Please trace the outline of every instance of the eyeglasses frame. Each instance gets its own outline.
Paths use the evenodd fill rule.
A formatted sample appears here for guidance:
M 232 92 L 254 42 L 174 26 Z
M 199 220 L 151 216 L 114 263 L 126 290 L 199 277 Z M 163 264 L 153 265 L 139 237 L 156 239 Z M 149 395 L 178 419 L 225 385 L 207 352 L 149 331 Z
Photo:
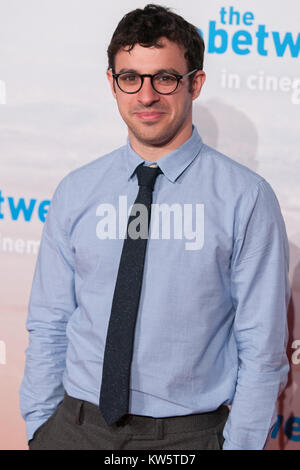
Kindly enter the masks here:
M 136 91 L 132 92 L 127 92 L 122 89 L 119 84 L 118 80 L 120 76 L 126 74 L 131 72 L 123 72 L 118 74 L 112 73 L 112 76 L 114 80 L 115 80 L 117 84 L 119 89 L 124 93 L 129 94 L 136 94 L 142 89 L 144 81 L 144 78 L 149 77 L 151 81 L 151 83 L 153 90 L 159 94 L 164 95 L 169 95 L 174 93 L 177 89 L 181 80 L 186 77 L 189 76 L 198 71 L 202 69 L 198 68 L 195 68 L 194 70 L 183 75 L 165 72 L 166 74 L 174 76 L 177 80 L 177 84 L 175 89 L 171 92 L 164 93 L 156 90 L 153 84 L 154 77 L 161 74 L 163 72 L 161 72 L 154 74 L 139 74 L 135 71 L 134 73 L 141 77 L 141 84 L 140 88 Z

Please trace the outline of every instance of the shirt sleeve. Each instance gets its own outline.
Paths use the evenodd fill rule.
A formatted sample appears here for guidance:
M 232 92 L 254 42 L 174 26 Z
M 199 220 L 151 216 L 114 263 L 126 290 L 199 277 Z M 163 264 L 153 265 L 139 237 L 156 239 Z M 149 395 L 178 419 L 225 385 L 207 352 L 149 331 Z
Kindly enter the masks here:
M 238 233 L 234 245 L 231 263 L 231 294 L 235 310 L 234 333 L 238 350 L 239 366 L 235 393 L 230 412 L 224 431 L 225 442 L 223 450 L 262 450 L 276 418 L 276 400 L 286 385 L 289 368 L 286 352 L 287 340 L 287 310 L 290 294 L 288 275 L 289 263 L 289 251 L 285 226 L 277 199 L 271 187 L 266 181 L 262 179 L 255 189 L 250 191 L 238 227 Z
M 32 438 L 34 433 L 53 413 L 63 398 L 64 392 L 62 381 L 65 368 L 65 360 L 67 344 L 66 327 L 70 316 L 76 308 L 76 304 L 74 284 L 74 255 L 70 247 L 67 234 L 67 225 L 68 217 L 65 180 L 63 180 L 58 187 L 53 197 L 45 223 L 35 270 L 29 304 L 29 310 L 26 325 L 29 335 L 29 343 L 26 353 L 25 371 L 20 390 L 20 403 L 21 413 L 26 422 L 26 428 L 28 441 Z

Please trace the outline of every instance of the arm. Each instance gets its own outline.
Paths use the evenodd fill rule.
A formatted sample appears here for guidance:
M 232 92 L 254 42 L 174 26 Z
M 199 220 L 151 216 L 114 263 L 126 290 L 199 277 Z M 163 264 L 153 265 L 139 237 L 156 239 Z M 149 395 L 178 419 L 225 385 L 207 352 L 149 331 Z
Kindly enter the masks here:
M 26 422 L 27 436 L 29 441 L 37 428 L 41 426 L 53 413 L 63 398 L 64 392 L 62 381 L 65 368 L 65 358 L 67 345 L 66 328 L 70 316 L 76 307 L 74 287 L 74 263 L 73 254 L 68 242 L 66 231 L 67 210 L 65 186 L 64 179 L 55 192 L 47 217 L 44 228 L 33 281 L 29 305 L 29 312 L 26 326 L 29 333 L 29 345 L 26 352 L 26 362 L 24 376 L 20 391 L 20 405 L 22 415 Z
M 243 449 L 256 450 L 263 449 L 270 430 L 276 419 L 276 400 L 286 384 L 289 367 L 286 354 L 287 334 L 287 308 L 290 293 L 288 275 L 289 254 L 285 226 L 275 194 L 267 182 L 262 180 L 254 190 L 249 191 L 247 207 L 243 208 L 242 218 L 238 227 L 238 234 L 234 247 L 231 268 L 231 293 L 236 312 L 234 324 L 234 332 L 238 349 L 239 367 L 235 393 L 229 417 L 224 430 L 224 449 Z

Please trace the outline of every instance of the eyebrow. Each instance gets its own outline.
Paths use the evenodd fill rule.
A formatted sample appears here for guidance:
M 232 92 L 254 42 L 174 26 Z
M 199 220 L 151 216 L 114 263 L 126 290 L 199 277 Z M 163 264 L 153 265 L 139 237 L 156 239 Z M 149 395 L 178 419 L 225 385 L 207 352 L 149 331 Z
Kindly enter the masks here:
M 167 68 L 169 69 L 159 69 L 154 73 L 150 75 L 154 75 L 160 73 L 168 73 L 178 75 L 182 75 L 176 69 L 172 68 Z M 134 69 L 130 69 L 122 68 L 118 73 L 118 74 L 125 73 L 139 73 L 138 71 Z

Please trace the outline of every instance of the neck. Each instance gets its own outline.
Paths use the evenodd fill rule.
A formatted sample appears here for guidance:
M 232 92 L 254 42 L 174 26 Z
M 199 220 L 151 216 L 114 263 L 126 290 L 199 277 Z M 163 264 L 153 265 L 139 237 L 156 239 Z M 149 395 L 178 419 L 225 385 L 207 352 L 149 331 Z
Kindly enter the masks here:
M 158 144 L 153 143 L 149 143 L 140 139 L 129 130 L 129 138 L 130 144 L 133 150 L 142 158 L 147 161 L 153 162 L 158 160 L 164 156 L 172 152 L 182 145 L 191 137 L 192 133 L 192 122 L 190 125 L 186 126 L 178 133 L 173 137 L 172 137 L 164 143 Z

